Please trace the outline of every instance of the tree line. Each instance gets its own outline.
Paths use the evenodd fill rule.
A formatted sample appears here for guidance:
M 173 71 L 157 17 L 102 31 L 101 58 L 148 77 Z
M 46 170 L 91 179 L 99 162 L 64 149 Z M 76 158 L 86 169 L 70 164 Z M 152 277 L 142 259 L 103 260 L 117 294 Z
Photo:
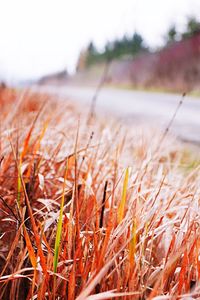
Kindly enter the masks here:
M 122 38 L 107 42 L 105 46 L 103 51 L 98 50 L 94 43 L 90 42 L 86 49 L 82 50 L 79 57 L 77 65 L 77 71 L 79 71 L 98 63 L 109 61 L 116 59 L 119 59 L 123 57 L 129 57 L 133 58 L 135 56 L 140 53 L 146 53 L 150 51 L 149 47 L 146 44 L 141 34 L 134 32 L 132 36 L 124 35 Z M 192 37 L 196 33 L 200 32 L 200 23 L 195 17 L 190 17 L 187 22 L 186 28 L 185 28 L 184 32 L 180 33 L 177 29 L 175 25 L 172 25 L 167 32 L 165 36 L 165 46 L 180 40 Z
M 183 40 L 187 38 L 189 38 L 200 32 L 200 22 L 194 17 L 190 17 L 187 22 L 186 28 L 184 32 L 180 33 L 177 29 L 175 24 L 172 24 L 168 31 L 166 35 L 166 45 L 168 45 L 170 43 L 177 42 L 175 41 Z

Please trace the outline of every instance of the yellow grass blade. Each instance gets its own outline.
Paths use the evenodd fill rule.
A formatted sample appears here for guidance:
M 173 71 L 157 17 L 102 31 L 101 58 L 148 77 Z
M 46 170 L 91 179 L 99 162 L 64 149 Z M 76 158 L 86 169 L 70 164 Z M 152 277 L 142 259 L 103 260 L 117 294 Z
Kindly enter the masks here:
M 123 220 L 125 207 L 126 200 L 127 190 L 129 175 L 129 168 L 127 168 L 125 174 L 125 176 L 123 186 L 122 196 L 121 201 L 119 206 L 117 220 L 119 224 L 122 220 Z
M 136 226 L 137 228 L 136 223 L 136 219 L 134 219 L 133 222 L 131 234 L 132 238 L 130 242 L 129 251 L 130 266 L 132 267 L 133 266 L 135 261 L 134 258 L 135 253 L 136 249 Z

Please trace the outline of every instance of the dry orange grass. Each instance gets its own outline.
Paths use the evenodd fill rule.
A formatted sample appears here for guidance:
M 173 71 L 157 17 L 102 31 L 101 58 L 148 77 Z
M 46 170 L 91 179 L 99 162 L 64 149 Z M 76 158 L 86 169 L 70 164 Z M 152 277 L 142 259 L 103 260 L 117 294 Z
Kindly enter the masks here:
M 17 92 L 2 88 L 0 92 L 0 111 L 1 115 L 0 132 L 0 264 L 0 299 L 81 299 L 198 299 L 200 295 L 199 283 L 200 275 L 200 254 L 199 201 L 200 195 L 198 167 L 186 173 L 180 168 L 184 153 L 181 146 L 171 138 L 162 139 L 162 133 L 156 132 L 149 128 L 144 131 L 139 127 L 120 126 L 115 120 L 106 121 L 98 117 L 92 124 L 88 125 L 86 112 L 65 101 L 57 101 L 46 95 L 39 95 L 29 92 Z

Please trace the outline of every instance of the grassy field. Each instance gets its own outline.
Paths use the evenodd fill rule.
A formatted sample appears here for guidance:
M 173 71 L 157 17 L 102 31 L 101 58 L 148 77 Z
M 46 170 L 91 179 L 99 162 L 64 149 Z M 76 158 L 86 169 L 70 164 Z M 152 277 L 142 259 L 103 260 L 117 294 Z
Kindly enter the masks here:
M 18 92 L 4 88 L 0 90 L 0 236 L 0 299 L 20 300 L 31 299 L 75 299 L 79 300 L 120 299 L 199 299 L 200 295 L 200 234 L 199 201 L 200 197 L 199 174 L 199 163 L 195 163 L 183 145 L 161 131 L 136 125 L 131 128 L 127 125 L 121 125 L 115 120 L 98 116 L 89 122 L 86 109 L 80 108 L 67 101 L 59 100 L 47 95 L 38 95 L 27 91 Z

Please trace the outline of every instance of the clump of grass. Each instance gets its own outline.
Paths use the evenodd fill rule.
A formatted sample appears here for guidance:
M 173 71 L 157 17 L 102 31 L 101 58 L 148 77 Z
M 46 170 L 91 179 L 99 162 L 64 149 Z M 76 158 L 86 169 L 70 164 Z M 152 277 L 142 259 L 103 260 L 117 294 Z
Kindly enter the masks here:
M 87 110 L 79 108 L 67 101 L 55 100 L 48 95 L 40 95 L 29 92 L 18 92 L 5 89 L 0 94 L 1 125 L 0 132 L 0 299 L 109 299 L 113 298 L 132 299 L 182 299 L 187 296 L 196 299 L 200 297 L 199 283 L 200 275 L 200 253 L 199 200 L 200 196 L 198 167 L 186 173 L 179 169 L 184 157 L 183 147 L 170 137 L 162 138 L 163 132 L 156 132 L 150 128 L 144 129 L 121 126 L 114 120 L 105 120 L 97 116 L 94 124 L 87 125 Z

